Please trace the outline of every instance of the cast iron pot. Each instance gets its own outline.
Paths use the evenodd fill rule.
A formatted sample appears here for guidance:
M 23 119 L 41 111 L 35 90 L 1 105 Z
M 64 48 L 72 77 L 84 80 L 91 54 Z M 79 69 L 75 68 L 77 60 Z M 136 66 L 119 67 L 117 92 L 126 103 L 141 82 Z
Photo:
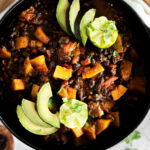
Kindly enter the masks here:
M 20 124 L 17 117 L 16 112 L 16 105 L 11 104 L 7 99 L 7 95 L 0 97 L 0 118 L 3 123 L 11 132 L 15 136 L 24 143 L 35 149 L 43 150 L 54 149 L 81 149 L 87 149 L 98 148 L 99 150 L 103 150 L 108 148 L 116 144 L 121 141 L 133 131 L 142 121 L 147 113 L 149 109 L 150 103 L 150 80 L 149 82 L 150 76 L 150 68 L 149 70 L 150 62 L 149 48 L 150 40 L 150 30 L 147 28 L 136 14 L 127 4 L 120 0 L 109 0 L 113 5 L 119 8 L 121 12 L 125 15 L 128 23 L 131 27 L 132 32 L 136 40 L 133 43 L 140 57 L 141 61 L 138 73 L 139 75 L 146 76 L 147 80 L 146 94 L 141 96 L 139 95 L 138 101 L 134 107 L 130 107 L 125 103 L 121 101 L 118 102 L 121 119 L 121 128 L 115 128 L 111 127 L 98 136 L 96 140 L 92 141 L 87 144 L 77 148 L 70 144 L 64 145 L 59 144 L 55 144 L 52 142 L 47 143 L 43 141 L 43 137 L 34 135 L 25 130 Z M 1 36 L 8 32 L 9 32 L 9 26 L 13 19 L 17 17 L 22 11 L 26 9 L 30 6 L 36 1 L 34 0 L 21 0 L 13 6 L 5 15 L 0 22 L 0 34 Z M 92 2 L 96 7 L 98 11 L 103 9 L 107 9 L 107 2 L 100 6 L 99 2 L 102 0 L 93 0 Z M 51 0 L 53 5 L 53 2 L 56 0 Z M 110 15 L 113 16 L 113 14 Z

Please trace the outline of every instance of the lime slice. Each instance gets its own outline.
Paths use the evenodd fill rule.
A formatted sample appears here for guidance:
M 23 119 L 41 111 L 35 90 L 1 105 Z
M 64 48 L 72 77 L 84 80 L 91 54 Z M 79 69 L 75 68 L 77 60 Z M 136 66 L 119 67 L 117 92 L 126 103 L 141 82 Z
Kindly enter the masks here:
M 60 118 L 60 122 L 66 126 L 66 127 L 71 128 L 82 128 L 85 124 L 88 118 L 88 111 L 87 104 L 78 100 L 72 99 L 63 98 L 64 103 L 60 108 L 60 112 L 59 116 Z
M 97 18 L 92 22 L 88 24 L 87 29 L 87 33 L 91 42 L 97 47 L 100 48 L 108 48 L 112 46 L 116 41 L 118 36 L 118 32 L 117 28 L 115 24 L 115 21 L 108 20 L 106 17 L 102 16 L 98 18 Z

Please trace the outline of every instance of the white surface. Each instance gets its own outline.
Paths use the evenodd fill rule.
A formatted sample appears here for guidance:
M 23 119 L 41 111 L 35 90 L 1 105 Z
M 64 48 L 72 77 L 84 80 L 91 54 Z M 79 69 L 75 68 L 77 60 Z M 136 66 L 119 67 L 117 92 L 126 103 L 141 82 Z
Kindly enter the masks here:
M 123 0 L 126 2 L 131 6 L 142 19 L 145 24 L 150 28 L 150 9 L 143 0 Z
M 141 134 L 141 138 L 132 142 L 132 144 L 127 144 L 123 141 L 108 150 L 126 150 L 128 148 L 132 148 L 131 150 L 135 148 L 138 150 L 150 150 L 150 111 L 147 116 L 141 124 L 137 129 Z M 150 27 L 150 10 L 148 6 L 141 0 L 123 0 L 127 2 L 128 2 L 129 5 L 134 8 L 135 11 L 138 12 L 139 16 L 142 18 L 146 25 Z M 15 150 L 33 150 L 33 149 L 24 144 L 20 141 L 14 137 L 15 143 Z M 6 11 L 1 14 L 0 15 L 0 19 L 3 15 L 9 8 Z M 17 1 L 19 0 L 15 0 Z M 1 125 L 1 121 L 0 123 Z

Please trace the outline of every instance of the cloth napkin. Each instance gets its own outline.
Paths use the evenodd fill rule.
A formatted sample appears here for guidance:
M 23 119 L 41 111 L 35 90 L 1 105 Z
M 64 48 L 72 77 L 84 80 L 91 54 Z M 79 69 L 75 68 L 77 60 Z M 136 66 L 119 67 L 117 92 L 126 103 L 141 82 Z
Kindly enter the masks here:
M 150 28 L 150 7 L 142 0 L 122 0 L 129 4 L 130 6 L 139 16 L 143 21 L 148 28 Z

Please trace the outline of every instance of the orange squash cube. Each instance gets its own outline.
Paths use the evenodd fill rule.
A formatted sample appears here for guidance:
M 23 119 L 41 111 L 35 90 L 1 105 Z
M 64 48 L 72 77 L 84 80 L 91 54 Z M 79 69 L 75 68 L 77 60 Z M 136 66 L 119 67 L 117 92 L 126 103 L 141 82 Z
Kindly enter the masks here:
M 35 84 L 33 84 L 31 92 L 31 96 L 33 100 L 35 100 L 37 96 L 38 91 L 40 87 L 41 86 L 39 86 Z
M 112 120 L 110 119 L 98 119 L 96 123 L 96 135 L 98 135 L 104 131 L 104 130 L 108 128 Z
M 59 91 L 61 92 L 57 92 L 59 93 L 57 94 L 63 98 L 67 97 L 68 96 L 67 89 L 64 88 Z
M 94 124 L 90 124 L 92 125 L 88 125 L 86 128 L 84 125 L 83 130 L 88 138 L 91 140 L 97 139 L 96 138 L 95 129 L 96 131 L 95 126 Z
M 111 91 L 111 95 L 112 95 L 114 101 L 115 101 L 119 99 L 126 93 L 127 89 L 127 88 L 122 85 L 118 85 L 115 89 Z
M 16 38 L 16 43 L 15 47 L 17 50 L 20 49 L 27 48 L 28 46 L 29 40 L 27 36 L 22 36 L 24 37 L 20 37 Z
M 45 61 L 45 57 L 46 56 L 42 55 L 40 56 L 39 56 L 31 60 L 31 64 L 39 70 L 46 73 L 48 72 L 48 68 Z
M 95 76 L 101 72 L 105 70 L 104 69 L 101 64 L 96 64 L 95 66 L 84 71 L 83 70 L 82 77 L 84 79 L 86 79 L 91 78 Z
M 50 40 L 50 38 L 46 35 L 41 27 L 38 27 L 35 32 L 35 37 L 39 40 L 45 44 L 49 44 L 48 43 Z
M 32 74 L 32 73 L 34 70 L 31 64 L 29 57 L 28 56 L 24 62 L 25 76 Z
M 76 138 L 78 138 L 83 135 L 83 131 L 82 128 L 73 128 L 72 130 Z
M 56 78 L 64 80 L 69 80 L 72 76 L 72 69 L 68 69 L 64 67 L 58 66 L 57 64 L 53 77 Z
M 0 58 L 11 58 L 11 52 L 8 51 L 4 45 L 1 49 L 0 47 Z
M 127 60 L 123 60 L 120 67 L 121 73 L 120 71 L 122 79 L 126 81 L 128 81 L 130 77 L 132 71 L 132 67 L 133 63 Z
M 76 90 L 70 87 L 68 87 L 67 92 L 68 95 L 67 98 L 72 99 L 76 99 Z
M 123 53 L 123 47 L 122 42 L 122 38 L 119 34 L 116 42 L 114 45 L 114 49 L 119 53 Z
M 12 87 L 14 91 L 18 91 L 26 89 L 25 88 L 25 84 L 23 80 L 21 79 L 13 79 L 12 82 Z
M 114 122 L 113 120 L 112 125 L 117 126 L 115 127 L 120 127 L 120 121 L 119 112 L 110 112 L 114 118 Z

